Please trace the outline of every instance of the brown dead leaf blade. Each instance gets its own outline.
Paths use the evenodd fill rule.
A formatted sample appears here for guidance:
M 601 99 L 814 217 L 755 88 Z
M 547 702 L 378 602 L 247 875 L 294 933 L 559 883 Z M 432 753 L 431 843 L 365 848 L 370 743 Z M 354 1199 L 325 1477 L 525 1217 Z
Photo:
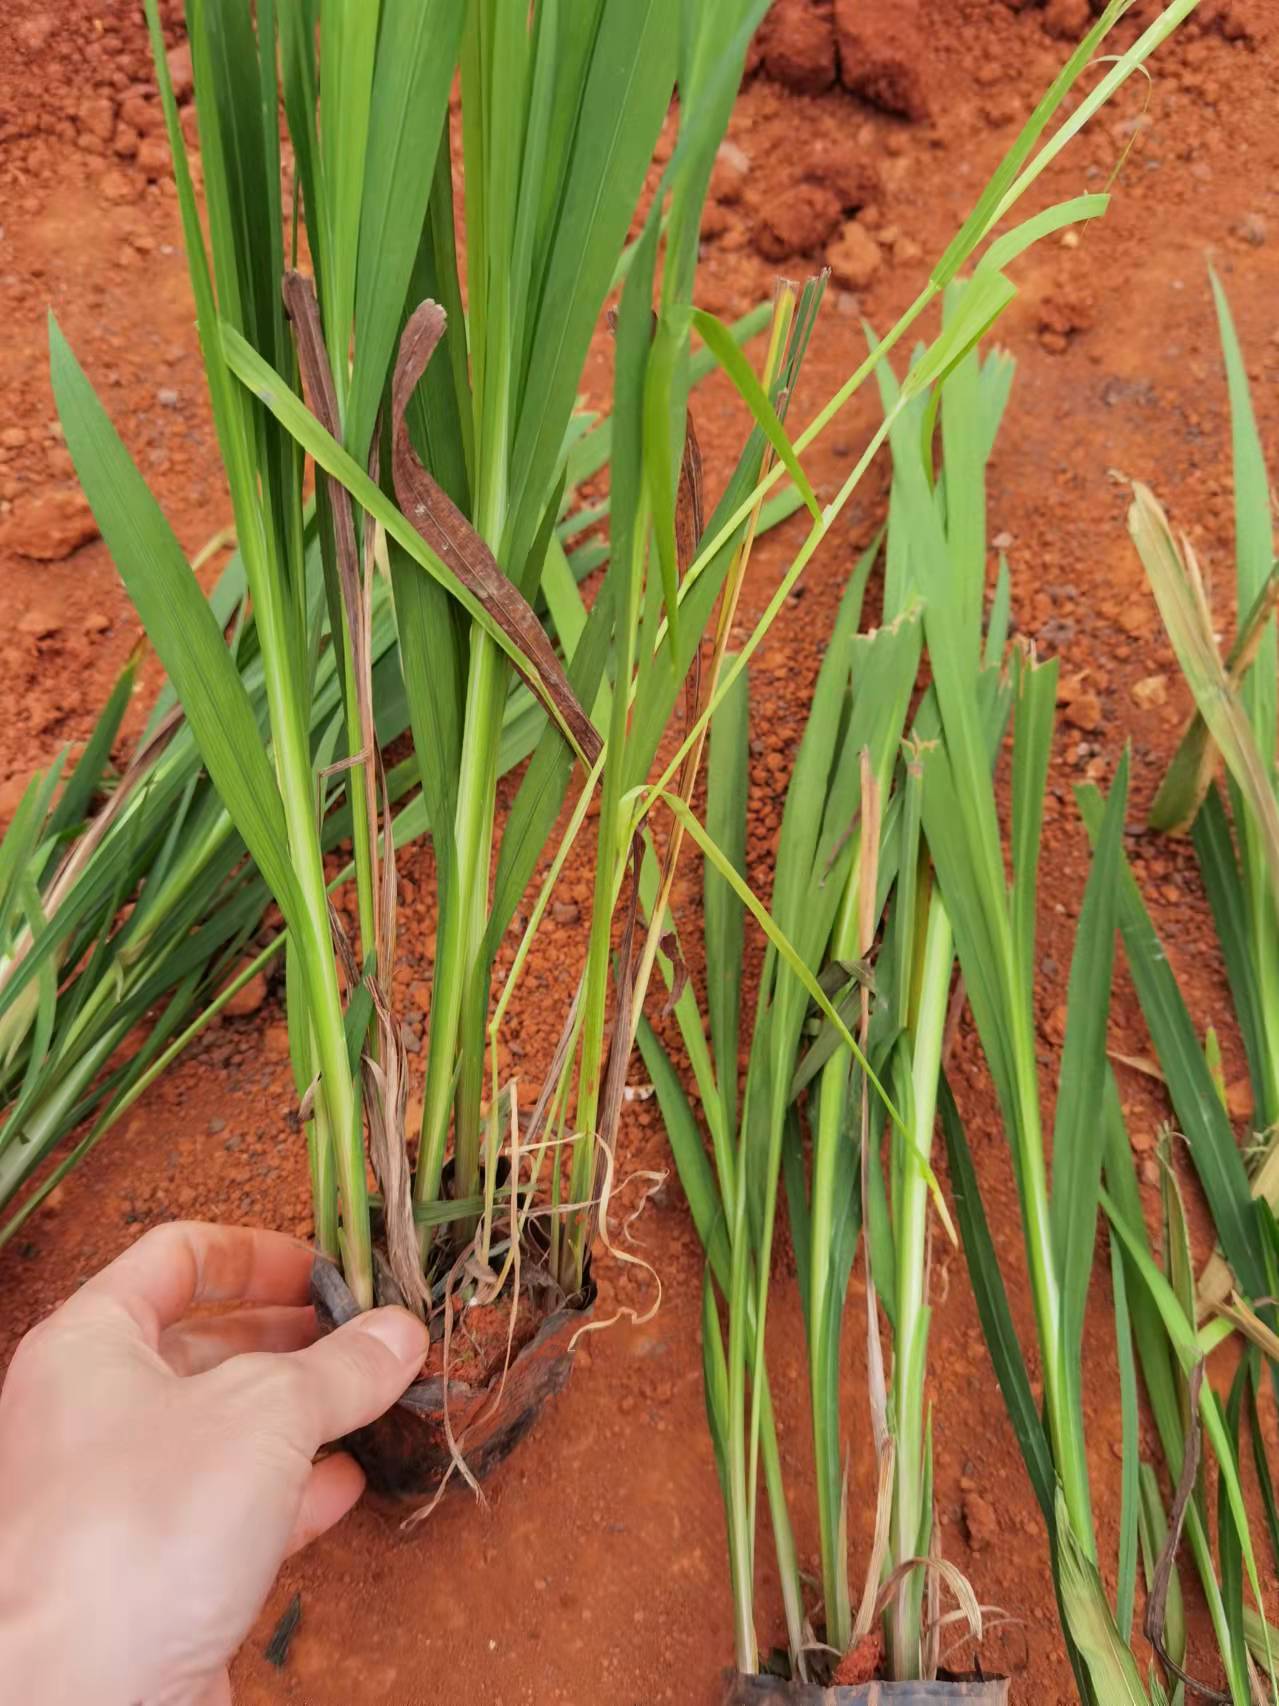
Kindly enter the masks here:
M 447 325 L 443 308 L 427 299 L 411 314 L 402 336 L 392 386 L 393 480 L 401 511 L 429 547 L 475 597 L 513 643 L 537 677 L 536 681 L 521 669 L 536 697 L 550 704 L 589 767 L 600 755 L 602 739 L 577 699 L 541 623 L 468 520 L 431 477 L 414 450 L 406 419 L 407 406 Z

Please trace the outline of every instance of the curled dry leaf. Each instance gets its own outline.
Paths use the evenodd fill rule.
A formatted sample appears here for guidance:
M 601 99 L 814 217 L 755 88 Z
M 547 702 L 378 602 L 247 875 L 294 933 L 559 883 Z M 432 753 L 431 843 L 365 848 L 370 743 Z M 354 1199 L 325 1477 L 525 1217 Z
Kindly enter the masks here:
M 538 678 L 528 683 L 537 698 L 550 703 L 588 766 L 594 764 L 602 748 L 602 739 L 576 697 L 541 622 L 464 515 L 433 480 L 413 449 L 406 418 L 407 406 L 447 325 L 443 308 L 428 299 L 409 318 L 402 337 L 392 387 L 393 475 L 397 498 L 404 515 L 436 555 L 475 596 L 532 667 Z
M 689 981 L 689 971 L 677 937 L 674 931 L 664 931 L 659 941 L 660 950 L 671 964 L 672 974 L 668 998 L 662 1010 L 664 1017 L 674 1011 Z
M 1165 1627 L 1168 1593 L 1187 1511 L 1197 1483 L 1201 1453 L 1201 1426 L 1199 1418 L 1199 1396 L 1205 1374 L 1205 1364 L 1202 1357 L 1190 1372 L 1187 1389 L 1185 1450 L 1181 1472 L 1170 1511 L 1167 1533 L 1154 1567 L 1144 1621 L 1144 1633 L 1167 1672 L 1205 1700 L 1229 1703 L 1231 1697 L 1192 1677 L 1169 1654 L 1165 1638 Z
M 365 797 L 365 819 L 370 839 L 376 841 L 376 796 L 372 753 L 376 746 L 372 698 L 371 605 L 361 585 L 360 562 L 350 497 L 340 482 L 330 476 L 326 481 L 332 518 L 337 574 L 349 632 L 360 725 L 361 750 L 351 762 L 359 771 Z M 286 310 L 292 323 L 302 379 L 313 413 L 332 437 L 342 438 L 337 398 L 325 348 L 318 305 L 311 280 L 295 270 L 284 275 L 282 289 Z M 375 874 L 374 911 L 379 911 Z M 375 848 L 370 867 L 376 872 Z
M 404 1139 L 407 1084 L 406 1056 L 398 1028 L 393 1023 L 379 979 L 370 980 L 377 1021 L 378 1059 L 366 1050 L 362 1062 L 370 1157 L 383 1194 L 386 1246 L 391 1272 L 407 1306 L 421 1316 L 430 1296 L 418 1250 L 412 1204 L 411 1175 Z

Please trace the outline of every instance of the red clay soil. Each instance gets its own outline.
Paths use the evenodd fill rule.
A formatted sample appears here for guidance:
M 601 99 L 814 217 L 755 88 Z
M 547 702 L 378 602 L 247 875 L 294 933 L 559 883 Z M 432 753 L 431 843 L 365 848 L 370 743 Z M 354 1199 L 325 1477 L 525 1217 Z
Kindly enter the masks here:
M 1069 790 L 1084 775 L 1107 781 L 1126 741 L 1134 747 L 1133 826 L 1138 826 L 1187 705 L 1124 528 L 1127 477 L 1149 480 L 1193 539 L 1230 625 L 1231 502 L 1226 404 L 1205 267 L 1219 269 L 1237 317 L 1272 467 L 1279 467 L 1277 291 L 1279 19 L 1272 4 L 1204 0 L 1197 18 L 1050 176 L 1052 198 L 1104 186 L 1128 149 L 1111 216 L 1082 235 L 1044 245 L 1015 269 L 1021 293 L 1002 324 L 1019 373 L 991 470 L 990 533 L 1010 556 L 1018 629 L 1063 662 L 1063 706 L 1046 821 L 1038 1002 L 1045 1082 L 1053 1082 L 1086 849 Z M 628 1706 L 711 1706 L 732 1647 L 724 1530 L 701 1396 L 698 1245 L 674 1180 L 645 1207 L 637 1233 L 665 1288 L 654 1320 L 593 1335 L 555 1411 L 490 1482 L 486 1509 L 459 1493 L 408 1537 L 393 1510 L 367 1505 L 286 1569 L 234 1671 L 242 1702 Z M 30 768 L 85 735 L 138 626 L 76 494 L 47 385 L 45 315 L 51 305 L 186 546 L 194 552 L 228 517 L 207 413 L 173 193 L 135 0 L 14 6 L 0 41 L 0 309 L 0 544 L 9 621 L 0 637 L 5 746 L 0 762 L 0 822 Z M 861 314 L 883 330 L 907 303 L 1089 15 L 1088 0 L 1013 5 L 995 0 L 780 0 L 736 109 L 707 216 L 701 302 L 722 314 L 742 312 L 767 293 L 776 269 L 798 276 L 829 259 L 836 273 L 793 418 L 803 422 L 862 355 Z M 79 1281 L 154 1221 L 192 1215 L 310 1231 L 305 1162 L 288 1122 L 292 1098 L 278 990 L 262 990 L 163 1080 L 0 1258 L 3 1352 Z M 984 1350 L 961 1258 L 937 1242 L 930 1376 L 942 1542 L 994 1615 L 982 1662 L 1013 1672 L 1013 1700 L 1044 1706 L 1073 1697 L 1058 1630 L 1041 1524 Z M 876 467 L 810 568 L 753 668 L 751 878 L 766 887 L 786 779 L 834 604 L 853 560 L 882 517 L 886 477 Z M 1200 1025 L 1227 1011 L 1207 913 L 1188 854 L 1136 835 L 1129 850 Z M 577 973 L 588 873 L 574 870 L 509 1023 L 508 1066 L 537 1083 Z M 965 1030 L 956 1076 L 1023 1342 L 1032 1342 L 1014 1188 L 988 1080 Z M 1119 1413 L 1104 1261 L 1088 1323 L 1085 1400 L 1103 1561 L 1116 1553 Z M 801 1338 L 793 1287 L 781 1286 L 771 1324 L 774 1388 L 805 1566 L 816 1570 Z M 403 856 L 401 1005 L 418 1048 L 433 956 L 430 853 L 420 847 Z M 856 1333 L 846 1350 L 853 1556 L 864 1558 L 873 1503 L 873 1461 Z M 832 495 L 875 420 L 869 394 L 827 432 L 808 464 L 821 495 Z M 712 496 L 743 431 L 726 389 L 710 385 L 697 409 Z M 1164 1106 L 1157 1084 L 1125 1072 L 1122 1093 L 1148 1185 Z M 664 1138 L 652 1103 L 635 1102 L 627 1121 L 623 1172 L 664 1165 Z M 801 533 L 796 521 L 757 551 L 744 620 L 759 609 Z M 651 1300 L 644 1274 L 600 1259 L 600 1318 Z M 1120 980 L 1111 1045 L 1131 1055 L 1148 1047 L 1130 988 Z M 302 1620 L 282 1670 L 262 1656 L 275 1621 L 299 1592 Z M 782 1626 L 762 1536 L 761 1636 L 775 1640 Z M 601 338 L 585 387 L 595 405 L 607 400 L 607 342 Z M 1244 1078 L 1237 1038 L 1226 1036 L 1228 1079 Z

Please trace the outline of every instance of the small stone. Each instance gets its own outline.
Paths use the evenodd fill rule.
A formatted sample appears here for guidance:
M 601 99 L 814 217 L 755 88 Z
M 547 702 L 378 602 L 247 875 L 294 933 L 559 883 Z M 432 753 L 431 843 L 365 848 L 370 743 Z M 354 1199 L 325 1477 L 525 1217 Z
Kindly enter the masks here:
M 797 92 L 811 94 L 823 92 L 834 83 L 836 75 L 836 51 L 833 19 L 828 11 L 813 7 L 808 0 L 775 0 L 759 33 L 764 68 L 768 75 Z
M 1244 1122 L 1251 1119 L 1254 1105 L 1251 1084 L 1247 1077 L 1231 1081 L 1226 1088 L 1226 1103 L 1228 1114 L 1233 1121 Z
M 1146 599 L 1138 597 L 1131 600 L 1121 610 L 1117 618 L 1118 625 L 1125 633 L 1135 636 L 1147 631 L 1151 624 L 1152 609 Z
M 838 227 L 843 211 L 839 196 L 827 186 L 806 182 L 799 184 L 787 197 L 770 200 L 760 213 L 755 234 L 755 247 L 766 260 L 778 262 L 796 255 L 809 255 L 821 249 Z
M 175 99 L 180 104 L 191 97 L 193 90 L 193 75 L 191 50 L 189 42 L 184 40 L 167 51 L 166 60 Z
M 1141 709 L 1149 709 L 1163 706 L 1167 700 L 1167 677 L 1159 674 L 1141 678 L 1131 687 L 1131 698 Z
M 1083 693 L 1071 701 L 1065 712 L 1066 721 L 1075 727 L 1085 732 L 1095 731 L 1099 727 L 1101 720 L 1101 705 L 1098 696 L 1093 693 Z
M 265 973 L 259 970 L 228 1001 L 223 1011 L 230 1017 L 247 1017 L 257 1012 L 263 1006 L 268 994 L 268 986 Z
M 120 107 L 119 118 L 121 125 L 140 135 L 151 134 L 163 130 L 163 114 L 159 105 L 142 92 L 138 91 L 126 96 Z
M 1263 246 L 1267 240 L 1268 230 L 1267 221 L 1261 213 L 1250 212 L 1238 223 L 1237 230 L 1244 241 L 1255 247 Z
M 136 177 L 117 168 L 111 168 L 104 172 L 98 181 L 98 191 L 102 198 L 109 203 L 122 204 L 134 201 L 139 197 L 141 187 Z
M 152 182 L 170 175 L 171 157 L 167 140 L 160 136 L 149 136 L 140 140 L 138 147 L 136 161 L 139 170 Z
M 111 625 L 111 619 L 105 614 L 101 612 L 92 612 L 85 617 L 82 627 L 85 634 L 96 635 L 109 631 Z
M 1007 550 L 1014 544 L 1014 537 L 1012 533 L 1006 530 L 1002 530 L 994 535 L 991 541 L 992 547 L 997 550 Z
M 849 91 L 886 112 L 916 120 L 928 118 L 928 41 L 918 0 L 895 0 L 895 4 L 868 6 L 865 0 L 834 0 L 840 80 Z
M 18 426 L 13 426 L 4 429 L 0 434 L 0 444 L 7 450 L 17 450 L 26 446 L 29 441 L 29 434 L 26 429 Z
M 995 94 L 982 103 L 981 112 L 989 128 L 997 130 L 1005 128 L 1014 122 L 1024 111 L 1023 104 L 1014 93 L 1008 91 Z
M 30 13 L 17 24 L 15 33 L 19 46 L 29 53 L 35 54 L 45 47 L 54 33 L 55 25 L 54 18 L 47 12 L 37 11 Z
M 554 921 L 562 925 L 574 925 L 580 922 L 580 907 L 576 901 L 554 901 L 551 906 L 552 914 Z
M 162 407 L 173 409 L 178 406 L 179 394 L 177 390 L 171 387 L 160 387 L 155 394 L 156 402 Z
M 79 110 L 78 122 L 81 132 L 103 143 L 111 140 L 115 126 L 114 102 L 107 97 L 93 97 L 83 102 Z
M 67 558 L 80 547 L 98 537 L 99 530 L 89 505 L 80 493 L 72 491 L 52 491 L 23 505 L 15 507 L 0 537 L 0 548 L 7 549 L 20 556 L 39 561 L 57 561 Z
M 226 1127 L 226 1121 L 219 1117 L 213 1117 L 208 1121 L 206 1129 L 208 1135 L 213 1136 L 220 1134 Z
M 718 150 L 710 181 L 707 212 L 715 207 L 727 226 L 728 221 L 725 209 L 741 202 L 751 164 L 749 156 L 733 142 L 725 141 Z
M 858 222 L 850 221 L 844 228 L 840 236 L 827 250 L 827 260 L 837 285 L 856 291 L 867 288 L 882 266 L 882 252 L 875 238 Z
M 1045 30 L 1059 39 L 1077 41 L 1085 35 L 1092 21 L 1088 0 L 1050 0 L 1043 17 Z
M 1065 1004 L 1057 1004 L 1041 1023 L 1041 1033 L 1046 1041 L 1059 1048 L 1065 1041 L 1069 1013 Z
M 997 1538 L 999 1525 L 996 1513 L 992 1505 L 977 1492 L 969 1492 L 964 1495 L 962 1508 L 963 1520 L 969 1543 L 974 1552 L 983 1550 Z
M 17 623 L 18 631 L 37 639 L 47 638 L 60 632 L 63 624 L 61 617 L 57 612 L 49 607 L 37 604 L 27 611 Z

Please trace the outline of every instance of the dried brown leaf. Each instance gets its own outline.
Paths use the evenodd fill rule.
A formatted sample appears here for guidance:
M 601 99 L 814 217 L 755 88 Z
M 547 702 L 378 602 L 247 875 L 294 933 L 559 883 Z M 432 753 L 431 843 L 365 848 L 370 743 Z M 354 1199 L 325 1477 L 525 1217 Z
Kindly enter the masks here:
M 1179 1666 L 1168 1652 L 1165 1637 L 1166 1610 L 1169 1587 L 1188 1507 L 1196 1487 L 1201 1453 L 1201 1425 L 1199 1417 L 1199 1396 L 1205 1373 L 1205 1365 L 1202 1358 L 1190 1372 L 1187 1391 L 1187 1423 L 1182 1467 L 1169 1516 L 1167 1533 L 1153 1572 L 1144 1621 L 1144 1632 L 1165 1670 L 1206 1700 L 1229 1703 L 1231 1694 L 1220 1692 L 1195 1679 Z
M 464 515 L 433 480 L 413 449 L 406 418 L 407 406 L 447 325 L 443 308 L 428 299 L 408 319 L 401 341 L 392 386 L 393 475 L 397 497 L 404 515 L 438 557 L 475 596 L 536 672 L 537 681 L 525 676 L 536 697 L 551 704 L 588 766 L 595 764 L 602 747 L 601 737 L 576 697 L 541 622 Z
M 361 586 L 360 561 L 350 496 L 338 480 L 325 476 L 333 524 L 337 573 L 350 641 L 359 718 L 361 750 L 354 759 L 364 791 L 373 887 L 373 909 L 376 917 L 380 911 L 378 869 L 376 855 L 377 798 L 372 754 L 377 748 L 372 699 L 371 618 L 371 578 L 366 575 L 367 586 Z M 341 426 L 336 394 L 326 352 L 318 304 L 311 281 L 298 271 L 287 271 L 282 286 L 285 307 L 293 327 L 301 377 L 313 413 L 332 437 L 341 439 Z

